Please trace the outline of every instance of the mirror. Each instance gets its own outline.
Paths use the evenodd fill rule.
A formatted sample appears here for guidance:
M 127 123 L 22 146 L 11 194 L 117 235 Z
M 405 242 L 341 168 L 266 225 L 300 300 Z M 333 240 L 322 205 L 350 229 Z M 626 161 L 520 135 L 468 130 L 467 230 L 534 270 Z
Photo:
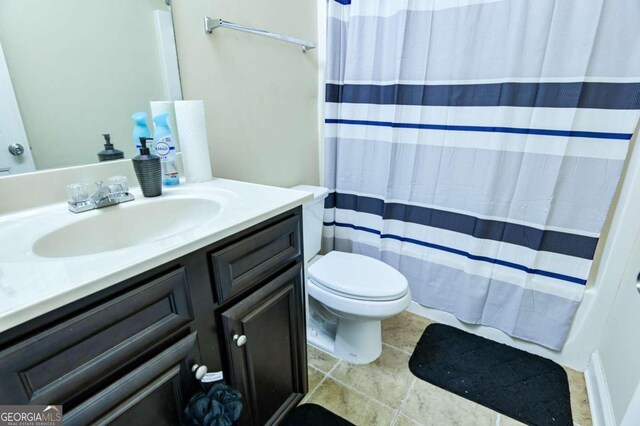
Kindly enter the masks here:
M 149 101 L 177 100 L 182 98 L 169 0 L 0 0 L 0 176 L 30 171 L 94 163 L 98 161 L 97 153 L 105 148 L 102 133 L 109 133 L 116 149 L 123 150 L 126 159 L 137 155 L 132 136 L 133 122 L 130 116 L 136 111 L 146 111 L 149 115 L 148 124 L 152 130 Z

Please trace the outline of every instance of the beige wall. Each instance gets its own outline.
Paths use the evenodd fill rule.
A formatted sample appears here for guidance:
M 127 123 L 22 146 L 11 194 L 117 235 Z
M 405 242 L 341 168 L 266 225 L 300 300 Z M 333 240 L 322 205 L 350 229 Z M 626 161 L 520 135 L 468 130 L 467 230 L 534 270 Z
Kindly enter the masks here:
M 315 1 L 287 0 L 173 0 L 172 5 L 184 99 L 203 99 L 205 103 L 209 141 L 214 176 L 281 186 L 318 183 L 318 114 L 317 97 L 318 67 L 316 49 L 304 54 L 298 46 L 223 28 L 210 35 L 204 34 L 203 19 L 205 15 L 313 41 L 317 39 L 317 6 Z
M 153 9 L 168 10 L 163 0 L 0 0 L 0 42 L 3 47 L 27 135 L 38 169 L 67 166 L 97 162 L 97 152 L 103 149 L 101 133 L 111 133 L 113 142 L 130 158 L 135 152 L 131 135 L 132 128 L 131 113 L 140 110 L 149 110 L 149 100 L 163 100 L 164 94 L 153 15 Z

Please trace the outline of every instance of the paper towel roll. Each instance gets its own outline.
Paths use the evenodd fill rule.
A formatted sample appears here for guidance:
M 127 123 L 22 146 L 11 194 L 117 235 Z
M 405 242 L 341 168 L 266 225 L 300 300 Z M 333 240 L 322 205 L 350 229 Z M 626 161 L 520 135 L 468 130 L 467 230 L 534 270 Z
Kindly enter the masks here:
M 168 120 L 169 126 L 172 132 L 172 140 L 176 149 L 176 152 L 180 151 L 181 147 L 179 139 L 179 135 L 177 129 L 176 120 L 176 116 L 174 108 L 174 101 L 151 101 L 150 104 L 151 114 L 151 118 L 163 113 L 169 113 L 169 118 Z
M 206 129 L 204 103 L 201 99 L 196 101 L 175 101 L 174 104 L 178 134 L 181 142 L 182 156 L 185 178 L 187 182 L 204 182 L 212 179 L 211 164 Z

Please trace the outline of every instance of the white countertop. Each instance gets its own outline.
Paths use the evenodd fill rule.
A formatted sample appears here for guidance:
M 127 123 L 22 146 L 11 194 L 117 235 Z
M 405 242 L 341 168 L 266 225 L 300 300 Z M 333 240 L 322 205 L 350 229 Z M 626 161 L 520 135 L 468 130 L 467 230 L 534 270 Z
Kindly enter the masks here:
M 172 260 L 206 246 L 293 208 L 312 198 L 311 193 L 221 179 L 215 179 L 209 182 L 196 184 L 184 184 L 175 188 L 163 188 L 163 195 L 157 198 L 145 199 L 134 187 L 133 192 L 137 200 L 120 205 L 78 214 L 69 212 L 66 203 L 57 203 L 0 215 L 0 332 L 8 329 Z M 156 200 L 172 197 L 194 197 L 207 198 L 218 202 L 222 207 L 219 213 L 198 226 L 168 237 L 121 249 L 74 257 L 40 257 L 33 252 L 33 243 L 48 233 L 91 215 L 100 215 L 111 209 L 125 208 L 136 203 L 152 203 Z M 175 211 L 176 218 L 182 213 Z

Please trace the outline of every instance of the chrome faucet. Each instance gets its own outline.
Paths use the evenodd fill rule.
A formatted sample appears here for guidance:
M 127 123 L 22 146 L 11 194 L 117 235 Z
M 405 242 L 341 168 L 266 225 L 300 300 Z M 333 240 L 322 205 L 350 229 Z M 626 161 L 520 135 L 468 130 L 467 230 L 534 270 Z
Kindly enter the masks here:
M 125 177 L 112 177 L 108 185 L 105 186 L 103 181 L 98 181 L 95 183 L 97 187 L 96 192 L 89 197 L 86 184 L 72 184 L 67 186 L 67 191 L 71 199 L 68 203 L 69 210 L 74 213 L 79 213 L 134 200 L 135 198 L 132 194 L 128 192 L 128 185 Z

